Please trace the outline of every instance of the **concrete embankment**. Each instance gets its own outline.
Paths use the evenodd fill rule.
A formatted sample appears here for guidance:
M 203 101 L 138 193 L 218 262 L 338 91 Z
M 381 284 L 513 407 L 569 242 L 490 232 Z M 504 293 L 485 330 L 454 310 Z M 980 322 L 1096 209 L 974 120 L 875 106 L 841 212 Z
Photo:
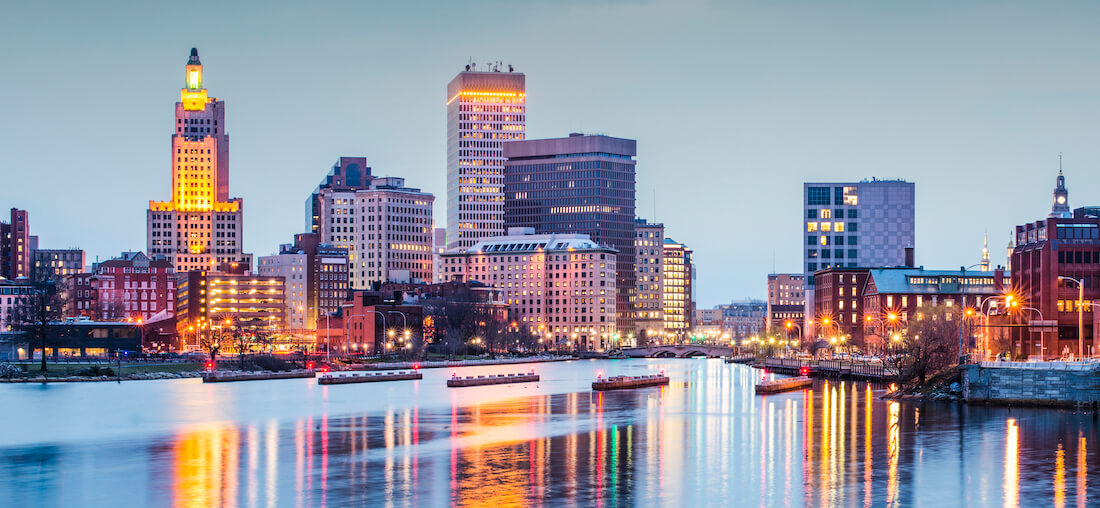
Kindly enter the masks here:
M 503 365 L 567 361 L 577 359 L 570 356 L 532 356 L 534 357 L 473 360 L 439 361 L 404 362 L 395 362 L 360 364 L 350 364 L 346 366 L 351 370 L 397 370 L 418 368 L 422 369 L 431 368 L 446 368 L 480 366 Z
M 1100 405 L 1100 362 L 1094 361 L 1076 362 L 985 362 L 965 366 L 962 373 L 962 399 L 969 403 L 981 403 L 1014 405 L 1065 406 Z

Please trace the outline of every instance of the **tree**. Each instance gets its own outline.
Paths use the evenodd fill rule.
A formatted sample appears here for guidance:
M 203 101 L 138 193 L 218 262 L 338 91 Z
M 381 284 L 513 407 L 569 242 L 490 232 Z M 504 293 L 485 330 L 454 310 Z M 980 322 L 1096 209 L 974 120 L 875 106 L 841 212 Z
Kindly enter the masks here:
M 11 328 L 15 331 L 22 332 L 23 336 L 27 341 L 32 353 L 36 350 L 41 350 L 41 360 L 40 371 L 47 372 L 47 349 L 51 344 L 51 324 L 60 320 L 63 316 L 63 309 L 64 303 L 58 281 L 48 273 L 37 274 L 31 283 L 31 294 L 21 298 L 17 297 L 17 304 L 13 308 L 9 318 Z
M 911 317 L 903 334 L 900 349 L 901 357 L 899 373 L 903 382 L 918 379 L 918 386 L 924 386 L 928 377 L 937 373 L 953 365 L 956 359 L 961 322 L 959 308 L 927 304 L 918 308 L 915 316 Z

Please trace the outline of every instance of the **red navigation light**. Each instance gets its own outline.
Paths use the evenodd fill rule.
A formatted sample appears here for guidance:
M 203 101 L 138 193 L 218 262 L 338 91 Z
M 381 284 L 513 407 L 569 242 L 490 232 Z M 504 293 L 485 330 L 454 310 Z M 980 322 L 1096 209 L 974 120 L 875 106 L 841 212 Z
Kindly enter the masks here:
M 313 361 L 310 361 L 306 363 L 306 368 L 310 370 L 313 370 L 315 367 L 315 365 Z
M 327 365 L 323 365 L 321 369 L 322 372 L 329 372 L 329 368 Z
M 602 379 L 603 373 L 602 371 L 598 371 L 597 373 L 597 377 L 598 379 Z
M 208 371 L 213 371 L 214 369 L 214 362 L 212 361 L 207 361 L 205 365 L 205 369 Z
M 452 378 L 456 378 L 457 376 L 457 371 L 452 371 Z
M 415 363 L 412 365 L 412 369 L 414 370 L 418 370 L 420 367 L 419 363 Z
M 660 371 L 660 375 L 663 376 L 665 375 L 665 372 L 663 368 Z
M 810 372 L 810 368 L 807 366 L 801 366 L 800 369 L 800 375 L 803 376 L 809 376 Z

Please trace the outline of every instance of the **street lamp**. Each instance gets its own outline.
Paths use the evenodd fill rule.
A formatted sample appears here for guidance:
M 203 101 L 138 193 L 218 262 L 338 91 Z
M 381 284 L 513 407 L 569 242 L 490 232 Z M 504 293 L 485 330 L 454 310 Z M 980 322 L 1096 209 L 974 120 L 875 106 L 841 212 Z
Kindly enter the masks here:
M 798 332 L 799 340 L 799 352 L 803 351 L 802 350 L 803 344 L 802 330 L 800 325 L 796 324 L 791 321 L 786 321 L 785 327 L 788 331 L 788 341 L 789 339 L 789 332 L 791 328 L 797 328 Z
M 1079 350 L 1078 354 L 1079 358 L 1084 358 L 1084 343 L 1083 339 L 1084 325 L 1083 317 L 1084 303 L 1084 297 L 1083 292 L 1084 290 L 1083 281 L 1078 279 L 1062 276 L 1058 276 L 1058 280 L 1071 281 L 1077 284 L 1078 288 L 1078 299 L 1076 303 L 1078 314 L 1078 334 Z
M 1043 316 L 1040 310 L 1032 307 L 1024 306 L 1019 305 L 1019 301 L 1013 300 L 1011 304 L 1011 308 L 1018 308 L 1022 310 L 1034 311 L 1039 315 L 1040 321 L 1044 320 Z M 1040 361 L 1045 359 L 1044 351 L 1045 347 L 1045 343 L 1044 336 L 1045 332 L 1041 328 L 1040 332 Z

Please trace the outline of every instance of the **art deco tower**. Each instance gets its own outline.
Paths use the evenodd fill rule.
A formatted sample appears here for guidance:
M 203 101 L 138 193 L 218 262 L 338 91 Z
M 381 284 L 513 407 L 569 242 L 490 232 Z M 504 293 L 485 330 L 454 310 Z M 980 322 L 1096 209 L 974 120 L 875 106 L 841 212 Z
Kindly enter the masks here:
M 525 136 L 525 74 L 513 72 L 510 65 L 505 73 L 499 64 L 490 65 L 485 72 L 477 71 L 476 64 L 470 64 L 447 85 L 447 222 L 446 243 L 449 248 L 470 247 L 483 238 L 504 235 L 504 158 L 502 144 L 507 141 L 523 140 Z
M 240 198 L 229 199 L 228 137 L 225 124 L 224 103 L 208 95 L 203 85 L 203 68 L 196 49 L 192 48 L 185 69 L 185 85 L 176 104 L 174 132 L 171 145 L 172 177 L 172 195 L 170 201 L 161 202 L 151 201 L 147 214 L 147 248 L 151 256 L 162 255 L 172 262 L 177 272 L 198 269 L 214 269 L 222 263 L 245 262 L 251 265 L 251 255 L 242 254 L 243 224 L 243 202 Z

